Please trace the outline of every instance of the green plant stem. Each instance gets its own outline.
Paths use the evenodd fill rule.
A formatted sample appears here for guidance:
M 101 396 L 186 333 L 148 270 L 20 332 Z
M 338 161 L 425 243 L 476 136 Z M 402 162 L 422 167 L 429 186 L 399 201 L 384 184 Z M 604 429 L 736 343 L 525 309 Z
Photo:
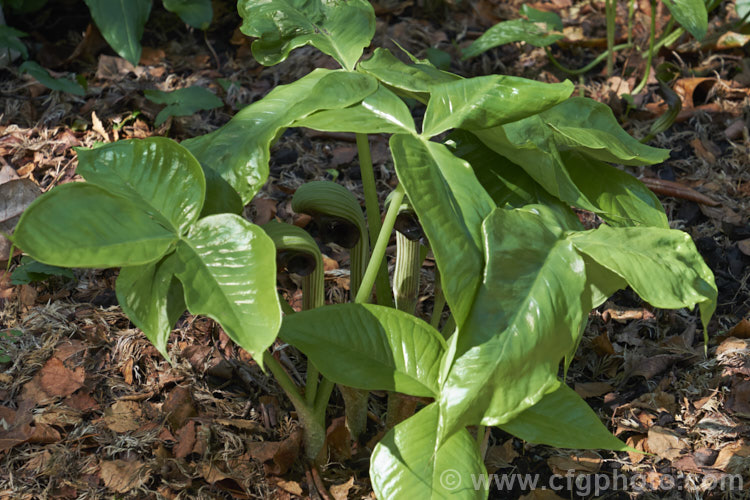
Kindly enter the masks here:
M 306 403 L 297 386 L 278 361 L 269 351 L 264 351 L 263 358 L 264 363 L 269 369 L 292 403 L 296 410 L 304 432 L 305 452 L 306 456 L 310 461 L 318 463 L 322 460 L 326 435 L 324 421 L 315 409 Z
M 612 76 L 614 65 L 614 46 L 616 26 L 615 22 L 616 12 L 616 0 L 605 0 L 606 31 L 607 47 L 607 53 L 606 72 L 607 76 Z
M 394 191 L 389 207 L 375 245 L 372 251 L 371 257 L 360 288 L 355 298 L 355 303 L 366 303 L 369 301 L 376 275 L 383 259 L 388 242 L 395 223 L 396 218 L 404 197 L 404 193 L 403 188 L 399 185 Z
M 311 273 L 303 278 L 303 282 L 302 286 L 303 292 L 303 310 L 308 310 L 323 306 L 325 302 L 324 271 L 321 261 Z M 316 366 L 308 358 L 307 367 L 305 397 L 308 404 L 314 407 L 319 379 L 319 372 Z
M 360 166 L 360 170 L 365 200 L 365 204 L 370 242 L 370 247 L 374 247 L 381 227 L 379 204 L 368 137 L 366 134 L 356 133 L 356 140 Z M 377 304 L 393 307 L 394 303 L 389 290 L 387 267 L 384 261 L 378 270 L 376 281 Z
M 577 69 L 571 69 L 564 66 L 552 55 L 551 50 L 547 47 L 545 49 L 549 58 L 553 65 L 562 71 L 572 75 L 579 75 L 587 72 L 600 63 L 607 57 L 610 51 L 608 51 L 596 57 L 592 62 L 581 68 Z M 613 47 L 611 52 L 615 52 L 633 47 L 633 43 L 625 43 Z
M 314 410 L 317 417 L 322 421 L 324 421 L 326 411 L 331 394 L 335 386 L 335 383 L 328 379 L 323 377 L 320 382 L 317 392 L 314 405 Z
M 656 19 L 656 9 L 655 2 L 651 1 L 651 19 L 650 26 L 649 47 L 645 72 L 643 77 L 639 84 L 632 90 L 632 95 L 636 95 L 642 91 L 646 84 L 650 75 L 651 66 L 653 58 L 653 55 L 656 49 L 655 45 Z

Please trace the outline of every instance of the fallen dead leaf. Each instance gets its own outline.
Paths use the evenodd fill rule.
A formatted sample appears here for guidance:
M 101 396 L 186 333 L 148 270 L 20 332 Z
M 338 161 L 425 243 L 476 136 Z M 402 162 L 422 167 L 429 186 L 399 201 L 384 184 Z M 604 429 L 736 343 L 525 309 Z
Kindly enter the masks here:
M 592 339 L 592 346 L 594 350 L 599 356 L 610 355 L 614 355 L 615 351 L 613 346 L 607 334 L 604 333 Z
M 48 395 L 53 396 L 67 397 L 83 386 L 85 378 L 85 372 L 83 367 L 78 367 L 74 370 L 69 369 L 56 357 L 51 357 L 41 370 L 40 386 Z
M 688 446 L 686 442 L 676 434 L 669 430 L 659 426 L 653 426 L 648 430 L 647 451 L 657 455 L 660 457 L 671 461 L 677 459 Z
M 275 483 L 277 487 L 291 494 L 299 496 L 303 496 L 303 490 L 300 484 L 296 481 L 287 481 L 279 478 L 275 478 Z
M 150 478 L 151 473 L 143 462 L 137 461 L 113 460 L 115 461 L 102 461 L 100 464 L 100 473 L 102 481 L 107 488 L 118 493 L 125 493 L 146 483 Z
M 629 446 L 637 450 L 645 452 L 645 448 L 647 436 L 643 434 L 637 434 L 627 438 L 626 443 Z M 627 451 L 629 457 L 632 463 L 635 464 L 639 463 L 646 458 L 646 455 L 629 451 Z
M 280 442 L 252 442 L 247 444 L 247 449 L 249 456 L 262 462 L 267 474 L 282 475 L 286 473 L 299 456 L 300 445 L 302 436 L 301 431 L 295 429 L 289 437 Z
M 571 471 L 575 473 L 584 474 L 596 473 L 600 470 L 602 462 L 602 458 L 594 452 L 590 451 L 584 451 L 577 454 L 573 454 L 568 456 L 555 456 L 548 459 L 547 463 L 551 470 L 556 474 L 565 475 Z
M 189 388 L 181 386 L 177 386 L 168 395 L 162 407 L 162 412 L 166 414 L 166 418 L 173 431 L 176 431 L 184 426 L 190 418 L 197 416 L 197 411 L 195 408 L 193 398 Z
M 346 500 L 350 491 L 354 484 L 354 478 L 352 475 L 347 482 L 337 485 L 333 485 L 328 489 L 335 500 Z
M 744 418 L 750 418 L 750 380 L 746 380 L 734 378 L 729 394 L 729 398 L 726 403 L 725 406 L 728 410 L 737 415 Z
M 613 390 L 613 386 L 604 382 L 591 382 L 587 383 L 576 383 L 574 389 L 576 393 L 584 399 L 588 398 L 601 396 Z
M 513 461 L 519 456 L 514 447 L 514 440 L 511 438 L 501 445 L 495 445 L 488 448 L 485 458 L 485 463 L 488 469 L 493 471 L 501 468 L 510 467 Z
M 14 179 L 0 184 L 0 231 L 11 235 L 24 210 L 41 194 L 40 188 L 32 181 L 28 179 Z M 0 235 L 0 261 L 6 261 L 10 255 L 11 243 L 4 236 Z
M 743 441 L 730 443 L 719 451 L 718 455 L 712 467 L 731 474 L 732 473 L 745 472 L 750 464 L 750 446 Z
M 740 339 L 750 339 L 750 321 L 746 318 L 744 318 L 728 331 L 729 336 Z M 746 255 L 750 255 L 750 239 L 738 242 L 738 245 L 744 242 L 747 242 L 747 249 L 749 253 L 746 253 Z
M 326 431 L 326 441 L 333 460 L 341 461 L 350 459 L 352 456 L 352 449 L 350 435 L 345 423 L 345 417 L 338 417 L 333 420 Z
M 176 436 L 177 444 L 173 450 L 174 456 L 179 459 L 187 457 L 193 451 L 196 441 L 196 430 L 195 428 L 196 424 L 194 421 L 190 421 L 178 431 Z
M 107 427 L 117 433 L 122 433 L 137 430 L 141 425 L 141 421 L 143 414 L 139 404 L 134 401 L 118 401 L 109 408 L 105 410 L 103 420 Z

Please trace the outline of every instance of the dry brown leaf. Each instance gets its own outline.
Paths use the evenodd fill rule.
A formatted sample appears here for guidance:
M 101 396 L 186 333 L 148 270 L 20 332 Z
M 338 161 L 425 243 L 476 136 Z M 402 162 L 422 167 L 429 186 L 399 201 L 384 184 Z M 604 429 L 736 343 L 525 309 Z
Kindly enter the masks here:
M 143 415 L 139 403 L 132 401 L 118 401 L 109 408 L 105 410 L 103 420 L 107 427 L 117 433 L 122 433 L 137 430 L 141 425 L 141 420 Z
M 335 500 L 347 500 L 349 492 L 352 488 L 354 484 L 354 477 L 352 476 L 347 482 L 337 485 L 333 485 L 328 489 Z
M 746 380 L 734 378 L 730 391 L 729 398 L 726 403 L 725 406 L 728 410 L 737 415 L 746 418 L 750 418 L 750 380 Z
M 743 441 L 730 443 L 719 451 L 718 455 L 712 467 L 731 474 L 741 472 L 745 472 L 750 464 L 750 446 Z
M 105 487 L 118 493 L 125 493 L 146 483 L 150 478 L 150 472 L 144 463 L 136 461 L 113 460 L 115 461 L 102 461 L 100 464 L 100 475 Z
M 170 425 L 173 431 L 176 431 L 184 426 L 190 418 L 197 416 L 197 411 L 195 408 L 193 398 L 190 389 L 186 387 L 177 386 L 168 395 L 162 407 L 162 411 L 166 416 L 167 421 Z
M 0 184 L 0 230 L 8 235 L 12 233 L 22 213 L 41 193 L 40 188 L 32 181 L 28 179 L 14 179 Z M 4 236 L 0 235 L 0 261 L 6 261 L 10 254 L 11 244 Z
M 555 456 L 548 459 L 547 464 L 554 473 L 564 475 L 572 471 L 575 473 L 588 474 L 599 472 L 602 463 L 602 459 L 599 455 L 592 451 L 584 451 L 568 456 Z
M 727 49 L 738 48 L 742 47 L 747 44 L 750 40 L 750 35 L 748 35 L 731 31 L 728 31 L 719 37 L 715 44 L 714 48 L 719 49 Z
M 96 114 L 93 110 L 91 115 L 92 125 L 92 130 L 100 135 L 106 142 L 110 142 L 110 138 L 103 125 L 103 124 Z
M 485 458 L 485 463 L 488 469 L 494 471 L 500 468 L 510 467 L 512 463 L 519 455 L 514 448 L 514 440 L 511 438 L 501 445 L 495 445 L 488 448 Z
M 250 457 L 263 462 L 266 473 L 276 475 L 282 475 L 286 473 L 299 456 L 302 433 L 296 428 L 288 438 L 280 442 L 252 442 L 247 444 L 247 451 Z
M 750 339 L 750 321 L 746 318 L 741 319 L 735 326 L 730 329 L 728 333 L 730 337 L 733 337 L 739 339 Z M 738 242 L 738 245 L 746 241 L 748 245 L 748 252 L 750 252 L 750 239 Z M 750 253 L 745 254 L 750 256 Z
M 592 339 L 592 346 L 594 350 L 599 356 L 610 355 L 614 355 L 615 351 L 607 334 L 604 333 Z
M 649 429 L 648 434 L 647 447 L 649 452 L 656 454 L 660 457 L 671 461 L 677 459 L 688 446 L 686 442 L 675 433 L 660 426 L 654 426 Z
M 276 215 L 278 202 L 272 199 L 266 198 L 254 198 L 251 203 L 256 212 L 253 222 L 256 224 L 261 226 L 274 219 Z
M 79 367 L 74 370 L 68 369 L 59 358 L 51 357 L 41 370 L 40 386 L 48 395 L 64 397 L 69 396 L 82 387 L 85 379 L 85 372 L 83 367 Z
M 345 417 L 334 418 L 326 431 L 326 441 L 333 460 L 341 461 L 350 459 L 352 456 L 352 450 L 350 434 L 345 424 Z
M 302 488 L 300 484 L 296 481 L 289 481 L 278 478 L 277 477 L 274 481 L 277 487 L 289 493 L 302 497 L 304 493 Z
M 645 448 L 647 436 L 644 434 L 637 434 L 627 438 L 626 443 L 629 446 L 637 450 L 645 452 Z M 639 463 L 646 458 L 646 455 L 629 451 L 627 451 L 629 457 L 632 463 L 635 464 Z
M 587 383 L 576 383 L 574 389 L 576 393 L 584 399 L 588 398 L 601 396 L 612 391 L 615 387 L 605 382 L 591 382 Z
M 196 425 L 194 421 L 190 421 L 178 431 L 176 436 L 177 444 L 174 448 L 173 451 L 175 458 L 185 458 L 193 451 L 196 441 L 196 431 L 195 427 Z

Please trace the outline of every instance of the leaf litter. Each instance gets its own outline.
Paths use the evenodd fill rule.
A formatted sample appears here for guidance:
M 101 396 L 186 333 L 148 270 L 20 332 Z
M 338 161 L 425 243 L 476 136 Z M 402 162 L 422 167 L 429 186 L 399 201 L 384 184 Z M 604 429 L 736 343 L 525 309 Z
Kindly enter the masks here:
M 0 498 L 29 498 L 46 494 L 58 498 L 123 496 L 127 498 L 230 497 L 241 498 L 303 498 L 318 490 L 315 476 L 302 464 L 296 416 L 278 387 L 259 370 L 248 356 L 230 344 L 214 322 L 185 315 L 171 336 L 171 367 L 119 311 L 113 291 L 117 272 L 76 270 L 74 277 L 14 287 L 4 269 L 0 275 L 0 332 L 19 330 L 19 337 L 0 337 L 0 349 L 11 358 L 0 366 Z M 554 472 L 642 474 L 655 485 L 663 474 L 679 474 L 696 495 L 712 495 L 707 479 L 737 473 L 750 482 L 750 373 L 748 261 L 750 180 L 746 111 L 749 83 L 743 36 L 727 34 L 716 42 L 715 54 L 680 45 L 676 62 L 686 76 L 674 82 L 684 108 L 674 126 L 654 139 L 653 145 L 672 148 L 671 159 L 655 167 L 625 170 L 673 189 L 660 194 L 673 227 L 689 231 L 716 276 L 720 292 L 718 313 L 711 325 L 707 357 L 692 313 L 657 311 L 627 291 L 619 293 L 592 315 L 567 379 L 622 439 L 635 448 L 652 454 L 571 452 L 525 443 L 497 430 L 490 433 L 486 461 L 491 471 Z M 50 92 L 15 75 L 3 76 L 0 87 L 5 98 L 0 133 L 0 194 L 12 189 L 45 192 L 55 185 L 78 180 L 73 146 L 92 147 L 100 141 L 163 135 L 182 139 L 214 130 L 236 110 L 267 93 L 276 84 L 291 81 L 331 61 L 313 50 L 301 49 L 280 65 L 266 69 L 253 62 L 246 37 L 223 38 L 238 25 L 230 7 L 207 33 L 219 52 L 219 67 L 199 35 L 169 39 L 163 30 L 148 28 L 144 58 L 139 66 L 99 51 L 92 31 L 74 41 L 59 36 L 60 53 L 80 43 L 75 67 L 90 80 L 88 98 Z M 553 71 L 542 50 L 516 43 L 461 62 L 456 46 L 464 47 L 495 22 L 518 16 L 516 3 L 480 0 L 471 11 L 457 7 L 448 15 L 420 10 L 410 2 L 377 2 L 379 43 L 388 47 L 393 39 L 421 59 L 429 47 L 451 54 L 453 70 L 466 75 L 503 73 L 557 82 L 566 76 Z M 334 178 L 362 199 L 361 180 L 350 137 L 289 130 L 272 149 L 271 180 L 247 215 L 255 220 L 278 219 L 306 224 L 288 207 L 292 192 L 306 181 Z M 371 495 L 366 475 L 368 448 L 337 438 L 341 403 L 332 406 L 329 461 L 318 478 L 333 498 L 365 498 Z M 603 13 L 595 4 L 558 0 L 533 6 L 561 14 L 567 25 L 561 58 L 569 66 L 602 51 Z M 152 126 L 161 108 L 145 99 L 144 90 L 174 91 L 195 86 L 209 89 L 224 99 L 226 108 L 173 118 L 160 127 Z M 637 83 L 625 70 L 641 75 L 646 62 L 633 54 L 618 58 L 621 82 L 592 70 L 581 85 L 581 91 L 623 112 L 622 93 Z M 325 247 L 327 299 L 338 302 L 348 293 L 348 261 L 340 247 Z M 647 136 L 648 121 L 667 109 L 657 93 L 643 93 L 635 112 L 620 119 L 635 137 Z M 382 139 L 374 137 L 373 158 L 380 187 L 391 187 L 397 182 Z M 423 271 L 418 315 L 431 313 L 434 267 L 429 257 Z M 369 437 L 382 431 L 385 398 L 373 397 Z M 648 2 L 638 1 L 634 38 L 648 38 Z M 550 491 L 515 489 L 504 498 L 561 498 Z M 290 372 L 305 373 L 302 358 L 287 347 L 282 361 Z M 300 283 L 294 277 L 280 276 L 283 294 L 298 298 Z M 24 196 L 0 196 L 22 206 Z M 641 494 L 645 498 L 663 498 L 664 491 Z M 218 77 L 231 82 L 226 90 L 215 82 Z M 12 218 L 0 209 L 0 225 Z M 169 22 L 156 15 L 156 26 Z

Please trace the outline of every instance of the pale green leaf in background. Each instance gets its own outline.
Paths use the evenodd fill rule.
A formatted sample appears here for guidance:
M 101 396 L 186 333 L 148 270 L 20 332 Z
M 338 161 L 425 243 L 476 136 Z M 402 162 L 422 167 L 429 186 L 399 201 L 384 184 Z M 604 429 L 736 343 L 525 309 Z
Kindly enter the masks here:
M 339 304 L 297 313 L 285 317 L 279 334 L 280 338 L 301 350 L 327 378 L 337 383 L 360 389 L 394 391 L 415 396 L 436 397 L 439 390 L 438 376 L 445 343 L 441 335 L 427 323 L 407 313 L 388 307 L 366 304 Z
M 200 110 L 208 110 L 217 108 L 223 106 L 223 101 L 213 93 L 207 89 L 196 86 L 180 89 L 168 92 L 157 90 L 145 90 L 144 93 L 148 99 L 158 104 L 164 104 L 167 106 L 160 111 L 156 117 L 154 125 L 158 127 L 164 123 L 170 116 L 189 116 Z
M 64 92 L 80 96 L 85 96 L 85 89 L 77 82 L 71 79 L 63 77 L 57 78 L 52 77 L 47 70 L 34 61 L 25 61 L 19 68 L 20 73 L 28 73 L 36 79 L 39 83 L 52 90 Z
M 553 27 L 545 23 L 522 19 L 515 19 L 495 24 L 484 33 L 468 47 L 462 51 L 462 60 L 474 57 L 494 47 L 514 42 L 524 42 L 537 47 L 545 47 L 556 42 L 564 37 L 562 33 L 553 31 Z

